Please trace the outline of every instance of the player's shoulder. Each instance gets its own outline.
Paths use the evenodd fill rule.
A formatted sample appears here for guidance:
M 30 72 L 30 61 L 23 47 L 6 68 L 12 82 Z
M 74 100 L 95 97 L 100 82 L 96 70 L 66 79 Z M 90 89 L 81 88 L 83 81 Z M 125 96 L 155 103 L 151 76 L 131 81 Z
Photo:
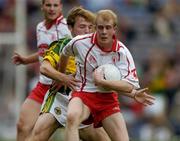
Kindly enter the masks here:
M 64 46 L 69 42 L 71 41 L 71 38 L 67 37 L 63 37 L 65 38 L 62 38 L 58 40 L 54 41 L 49 45 L 50 47 L 51 48 L 58 47 L 63 45 Z
M 124 43 L 120 42 L 122 41 L 117 41 L 117 45 L 119 49 L 119 51 L 126 50 L 127 48 Z
M 58 28 L 66 27 L 65 28 L 67 27 L 68 28 L 67 22 L 65 18 L 62 18 L 57 24 Z
M 45 27 L 44 22 L 45 21 L 42 21 L 38 23 L 36 27 L 37 30 L 42 29 Z
M 66 18 L 64 18 L 59 22 L 65 25 L 67 25 L 67 21 Z
M 129 54 L 131 54 L 128 48 L 120 41 L 117 42 L 118 46 L 118 52 L 119 52 L 126 55 Z
M 59 46 L 65 47 L 64 46 L 71 41 L 71 38 L 67 37 L 66 37 L 59 39 L 57 43 L 58 47 Z
M 93 34 L 91 32 L 90 34 L 78 35 L 72 39 L 74 40 L 72 41 L 82 41 L 87 39 L 91 39 L 91 38 Z

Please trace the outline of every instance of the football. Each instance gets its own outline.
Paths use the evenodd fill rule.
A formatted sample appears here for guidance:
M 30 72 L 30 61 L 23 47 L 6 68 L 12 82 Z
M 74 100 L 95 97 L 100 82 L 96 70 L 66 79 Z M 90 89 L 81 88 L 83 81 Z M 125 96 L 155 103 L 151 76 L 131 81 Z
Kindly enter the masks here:
M 109 80 L 121 80 L 121 76 L 122 78 L 121 73 L 119 70 L 115 65 L 111 64 L 106 64 L 99 66 L 97 69 L 97 71 L 102 71 L 103 70 L 104 79 Z

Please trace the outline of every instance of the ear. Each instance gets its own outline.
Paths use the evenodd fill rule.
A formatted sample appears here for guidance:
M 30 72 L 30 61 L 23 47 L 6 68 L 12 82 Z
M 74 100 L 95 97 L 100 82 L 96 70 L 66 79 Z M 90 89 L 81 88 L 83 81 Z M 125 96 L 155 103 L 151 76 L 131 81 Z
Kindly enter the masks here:
M 115 27 L 114 25 L 114 30 L 116 31 L 118 29 L 117 24 Z
M 69 29 L 71 33 L 73 29 L 72 26 L 68 25 L 68 29 Z
M 118 27 L 116 26 L 114 26 L 114 35 L 118 29 Z

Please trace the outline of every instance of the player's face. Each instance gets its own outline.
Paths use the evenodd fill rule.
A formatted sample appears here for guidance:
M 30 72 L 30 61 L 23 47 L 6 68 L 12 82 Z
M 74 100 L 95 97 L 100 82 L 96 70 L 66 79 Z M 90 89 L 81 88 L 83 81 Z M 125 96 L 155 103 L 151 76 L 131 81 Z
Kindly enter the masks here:
M 85 18 L 79 16 L 77 17 L 76 17 L 74 26 L 71 31 L 72 31 L 72 33 L 74 36 L 86 34 L 92 33 L 94 31 L 94 27 L 92 23 L 85 20 Z
M 54 20 L 61 14 L 62 10 L 62 5 L 60 0 L 45 0 L 43 5 L 42 6 L 42 11 L 44 12 L 44 16 L 46 20 L 50 20 L 48 21 Z
M 113 20 L 105 21 L 101 18 L 100 18 L 98 19 L 97 19 L 96 23 L 97 39 L 99 45 L 103 47 L 107 47 L 111 48 L 111 46 L 113 42 L 113 35 L 115 35 L 115 29 L 114 25 Z

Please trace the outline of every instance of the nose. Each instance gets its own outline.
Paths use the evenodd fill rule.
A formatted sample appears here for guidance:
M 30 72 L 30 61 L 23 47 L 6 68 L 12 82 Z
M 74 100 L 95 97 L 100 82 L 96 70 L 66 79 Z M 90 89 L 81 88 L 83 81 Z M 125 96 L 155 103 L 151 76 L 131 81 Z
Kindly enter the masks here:
M 91 29 L 87 26 L 85 29 L 85 33 L 87 34 L 91 32 Z
M 54 10 L 54 6 L 52 6 L 54 5 L 50 6 L 50 10 L 53 11 Z
M 102 31 L 102 33 L 106 33 L 107 32 L 106 28 L 103 28 Z

